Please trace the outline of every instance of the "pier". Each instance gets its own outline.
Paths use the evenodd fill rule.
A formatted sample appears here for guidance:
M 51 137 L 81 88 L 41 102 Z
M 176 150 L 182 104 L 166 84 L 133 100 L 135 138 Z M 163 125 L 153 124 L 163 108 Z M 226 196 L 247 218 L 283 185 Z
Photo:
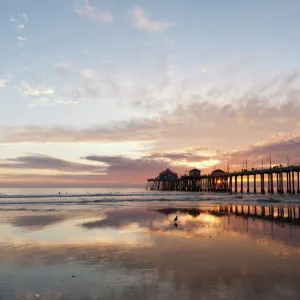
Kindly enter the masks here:
M 300 180 L 299 182 L 300 165 L 294 166 L 287 166 L 285 167 L 280 165 L 264 169 L 258 169 L 244 170 L 236 172 L 228 172 L 218 169 L 207 175 L 201 175 L 201 171 L 197 169 L 194 169 L 189 172 L 189 175 L 185 175 L 178 177 L 177 174 L 168 169 L 160 173 L 157 177 L 148 179 L 147 188 L 145 189 L 163 191 L 191 191 L 216 192 L 239 193 L 259 193 L 263 194 L 267 193 L 272 194 L 276 193 L 281 194 L 300 194 Z

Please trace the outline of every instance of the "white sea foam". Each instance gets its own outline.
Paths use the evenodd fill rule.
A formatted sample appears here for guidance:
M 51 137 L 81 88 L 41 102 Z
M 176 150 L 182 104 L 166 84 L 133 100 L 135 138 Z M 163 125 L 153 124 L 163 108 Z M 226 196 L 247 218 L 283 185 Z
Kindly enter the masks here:
M 202 206 L 206 204 L 226 204 L 230 203 L 250 205 L 251 204 L 265 205 L 287 204 L 300 203 L 299 195 L 272 195 L 272 196 L 256 194 L 233 194 L 223 193 L 177 192 L 145 191 L 138 191 L 134 192 L 130 191 L 112 192 L 107 191 L 100 193 L 95 192 L 91 193 L 71 193 L 65 194 L 43 193 L 0 195 L 0 210 L 66 210 L 80 210 L 97 209 L 97 207 L 116 205 L 121 206 L 135 206 L 139 205 L 148 206 L 166 203 L 168 206 L 176 204 L 187 206 Z

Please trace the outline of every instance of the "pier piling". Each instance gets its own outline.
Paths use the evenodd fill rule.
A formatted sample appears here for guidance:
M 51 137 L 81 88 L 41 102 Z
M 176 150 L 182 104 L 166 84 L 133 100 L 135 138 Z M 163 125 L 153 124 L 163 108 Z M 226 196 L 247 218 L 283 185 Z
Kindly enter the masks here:
M 169 190 L 180 191 L 216 192 L 239 193 L 237 192 L 244 193 L 244 176 L 246 176 L 246 182 L 245 192 L 250 193 L 251 191 L 250 183 L 253 175 L 253 187 L 252 192 L 255 194 L 259 192 L 262 194 L 268 193 L 273 195 L 276 191 L 279 194 L 287 193 L 288 194 L 300 194 L 300 166 L 292 166 L 282 167 L 282 165 L 267 169 L 260 169 L 244 170 L 236 172 L 227 173 L 221 170 L 214 170 L 218 173 L 207 175 L 200 175 L 200 170 L 198 175 L 184 175 L 178 178 L 177 174 L 168 169 L 155 178 L 148 179 L 146 189 L 149 190 L 171 191 Z M 170 172 L 171 176 L 162 176 L 160 175 L 165 172 Z M 258 181 L 260 181 L 260 189 L 257 187 Z

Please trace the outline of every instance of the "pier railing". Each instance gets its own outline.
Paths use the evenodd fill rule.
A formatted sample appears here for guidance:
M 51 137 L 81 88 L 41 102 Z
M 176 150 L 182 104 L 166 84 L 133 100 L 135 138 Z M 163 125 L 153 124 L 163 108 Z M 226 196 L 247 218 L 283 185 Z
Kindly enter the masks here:
M 268 193 L 272 194 L 277 193 L 281 194 L 285 193 L 292 194 L 300 194 L 300 184 L 299 180 L 300 166 L 296 166 L 278 167 L 278 166 L 266 169 L 258 169 L 244 170 L 236 172 L 229 172 L 219 175 L 203 175 L 195 177 L 193 176 L 182 176 L 176 179 L 161 179 L 158 177 L 148 179 L 147 189 L 153 190 L 184 191 L 202 191 L 211 192 L 248 193 L 259 193 L 263 194 Z

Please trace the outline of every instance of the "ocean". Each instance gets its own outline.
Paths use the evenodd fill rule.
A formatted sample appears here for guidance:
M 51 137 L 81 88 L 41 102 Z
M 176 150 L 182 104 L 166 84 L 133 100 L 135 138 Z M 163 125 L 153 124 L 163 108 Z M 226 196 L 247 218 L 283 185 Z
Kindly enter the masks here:
M 98 188 L 67 188 L 63 189 L 43 188 L 29 188 L 27 189 L 0 189 L 0 210 L 12 210 L 16 209 L 29 210 L 33 209 L 48 210 L 73 210 L 98 209 L 96 207 L 117 205 L 128 206 L 146 206 L 158 204 L 163 205 L 164 203 L 169 206 L 208 206 L 216 204 L 236 203 L 251 204 L 292 204 L 300 203 L 300 195 L 278 194 L 263 194 L 265 195 L 249 193 L 236 194 L 203 192 L 190 192 L 168 191 L 151 191 L 140 188 L 119 188 L 112 189 Z

